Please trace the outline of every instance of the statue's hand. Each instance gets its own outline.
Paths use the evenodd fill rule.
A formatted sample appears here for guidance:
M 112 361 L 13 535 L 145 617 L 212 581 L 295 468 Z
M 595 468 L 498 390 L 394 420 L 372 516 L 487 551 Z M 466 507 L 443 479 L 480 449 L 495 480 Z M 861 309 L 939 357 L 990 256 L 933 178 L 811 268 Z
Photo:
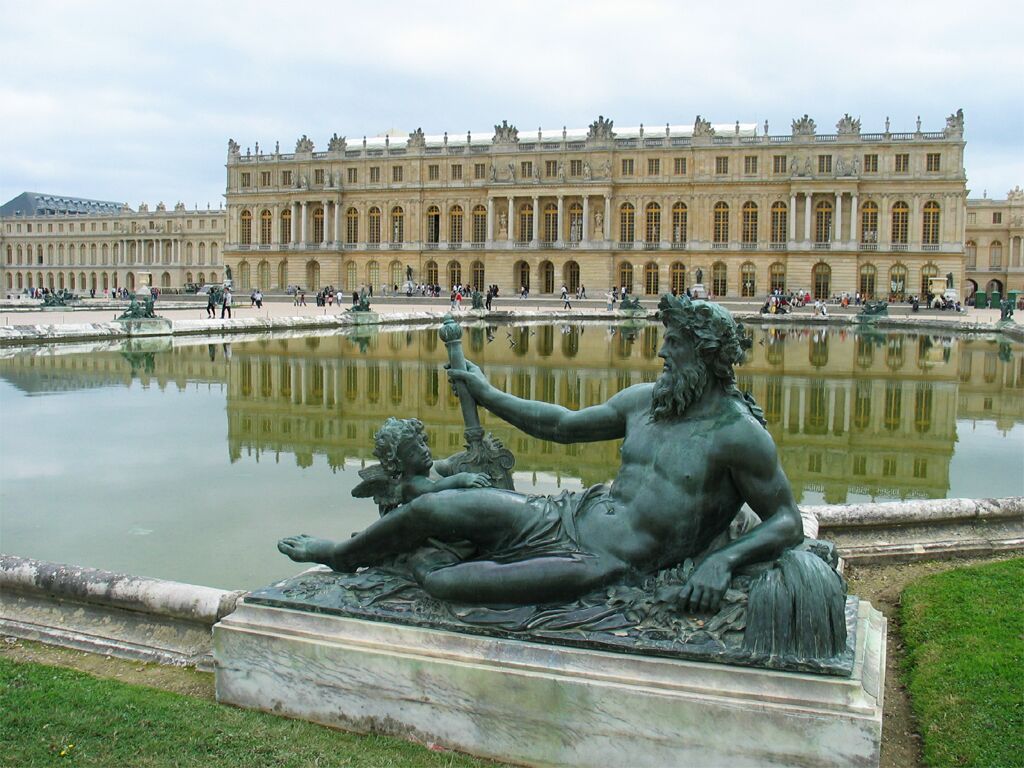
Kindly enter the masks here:
M 687 582 L 679 592 L 678 603 L 681 609 L 705 613 L 717 610 L 731 582 L 731 571 L 726 560 L 720 556 L 710 555 L 694 570 Z
M 490 387 L 490 385 L 481 369 L 473 363 L 467 360 L 466 363 L 466 370 L 457 370 L 447 367 L 447 372 L 449 379 L 453 384 L 458 383 L 463 383 L 467 388 L 470 394 L 476 399 L 481 399 Z
M 492 480 L 487 474 L 479 473 L 463 472 L 456 476 L 459 483 L 459 487 L 464 488 L 477 488 L 490 487 L 492 484 Z

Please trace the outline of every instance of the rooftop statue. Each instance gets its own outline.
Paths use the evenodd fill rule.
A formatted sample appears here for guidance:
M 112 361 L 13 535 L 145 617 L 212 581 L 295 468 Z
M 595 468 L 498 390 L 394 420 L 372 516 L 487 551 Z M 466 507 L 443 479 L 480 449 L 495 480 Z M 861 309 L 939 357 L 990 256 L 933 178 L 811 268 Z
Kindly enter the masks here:
M 295 153 L 312 153 L 314 150 L 314 142 L 304 134 L 296 141 Z
M 496 124 L 494 127 L 495 132 L 492 138 L 492 143 L 518 143 L 518 129 L 513 125 L 508 124 L 507 120 L 503 120 L 500 125 Z
M 793 120 L 791 128 L 793 136 L 807 136 L 814 135 L 816 130 L 816 126 L 814 121 L 806 113 L 803 117 Z
M 852 117 L 849 113 L 844 113 L 844 116 L 837 122 L 836 127 L 837 134 L 842 135 L 859 135 L 861 131 L 861 121 Z
M 334 133 L 328 142 L 328 151 L 344 151 L 347 145 L 346 141 L 346 137 L 343 136 L 339 137 L 337 133 Z
M 947 136 L 962 136 L 964 128 L 964 114 L 962 109 L 958 109 L 955 113 L 953 113 L 946 118 L 946 125 L 943 133 Z
M 485 633 L 523 634 L 550 642 L 591 640 L 602 647 L 690 655 L 711 659 L 849 674 L 853 658 L 847 645 L 848 610 L 843 579 L 834 571 L 835 555 L 823 542 L 805 542 L 800 514 L 759 406 L 737 387 L 733 367 L 742 360 L 750 341 L 725 308 L 711 302 L 664 296 L 658 305 L 666 336 L 659 354 L 666 362 L 659 380 L 624 389 L 604 403 L 574 411 L 554 404 L 520 399 L 492 386 L 481 368 L 463 360 L 453 321 L 441 330 L 452 360 L 447 372 L 462 402 L 471 454 L 477 404 L 534 437 L 568 444 L 621 439 L 621 465 L 613 483 L 553 496 L 528 495 L 512 491 L 493 469 L 483 472 L 492 481 L 429 481 L 430 456 L 413 424 L 410 441 L 394 440 L 378 455 L 395 484 L 389 503 L 397 505 L 361 532 L 337 542 L 303 535 L 283 538 L 277 548 L 295 561 L 322 563 L 337 573 L 311 572 L 253 594 L 252 599 L 281 605 L 299 599 L 306 608 L 443 626 L 472 626 Z
M 589 125 L 587 139 L 594 141 L 609 141 L 615 137 L 613 129 L 614 121 L 603 117 L 603 115 L 599 115 L 598 119 Z
M 704 119 L 698 114 L 696 117 L 693 132 L 693 137 L 715 136 L 715 131 L 708 120 Z

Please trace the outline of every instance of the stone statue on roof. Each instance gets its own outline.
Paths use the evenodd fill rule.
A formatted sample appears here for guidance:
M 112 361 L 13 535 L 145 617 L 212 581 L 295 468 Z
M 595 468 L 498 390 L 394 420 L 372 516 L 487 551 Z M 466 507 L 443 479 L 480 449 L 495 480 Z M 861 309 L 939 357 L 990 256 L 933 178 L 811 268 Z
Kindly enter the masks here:
M 498 143 L 511 144 L 519 143 L 518 130 L 514 125 L 511 125 L 504 119 L 500 125 L 497 124 L 494 126 L 495 132 L 491 143 L 500 144 Z
M 791 128 L 793 136 L 813 136 L 816 131 L 815 121 L 806 114 L 803 117 L 793 120 Z
M 693 137 L 709 137 L 715 135 L 715 131 L 708 120 L 703 119 L 701 115 L 698 114 L 695 120 L 693 132 Z
M 312 153 L 314 150 L 314 142 L 304 134 L 297 140 L 295 151 L 297 153 Z
M 615 134 L 613 128 L 614 120 L 606 119 L 601 114 L 597 119 L 589 125 L 587 139 L 594 141 L 609 141 L 615 138 Z
M 408 134 L 407 147 L 411 149 L 420 149 L 425 148 L 426 144 L 424 132 L 420 126 L 414 131 Z
M 228 140 L 228 151 L 229 155 L 240 155 L 240 145 L 232 139 L 230 137 Z
M 328 151 L 344 151 L 346 147 L 346 137 L 339 137 L 337 133 L 334 133 L 328 143 Z
M 843 117 L 836 123 L 836 130 L 839 135 L 859 135 L 861 130 L 861 123 L 860 119 L 855 119 L 846 112 Z

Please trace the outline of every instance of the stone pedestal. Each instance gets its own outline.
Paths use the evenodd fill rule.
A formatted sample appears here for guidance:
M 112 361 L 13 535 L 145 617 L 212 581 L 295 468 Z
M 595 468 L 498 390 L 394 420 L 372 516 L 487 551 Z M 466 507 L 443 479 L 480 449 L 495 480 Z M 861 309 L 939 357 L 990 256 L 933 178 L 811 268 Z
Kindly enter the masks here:
M 705 287 L 702 283 L 698 283 L 691 286 L 690 291 L 691 297 L 694 299 L 707 299 L 709 295 Z
M 380 324 L 380 315 L 372 310 L 365 312 L 349 312 L 346 316 L 350 324 L 355 325 L 376 325 Z
M 222 702 L 277 713 L 352 730 L 390 734 L 515 763 L 549 766 L 729 766 L 733 768 L 772 766 L 877 766 L 879 758 L 885 654 L 886 619 L 866 602 L 859 603 L 853 675 L 847 678 L 614 653 L 471 635 L 285 609 L 241 601 L 237 610 L 214 626 L 214 647 L 217 699 Z

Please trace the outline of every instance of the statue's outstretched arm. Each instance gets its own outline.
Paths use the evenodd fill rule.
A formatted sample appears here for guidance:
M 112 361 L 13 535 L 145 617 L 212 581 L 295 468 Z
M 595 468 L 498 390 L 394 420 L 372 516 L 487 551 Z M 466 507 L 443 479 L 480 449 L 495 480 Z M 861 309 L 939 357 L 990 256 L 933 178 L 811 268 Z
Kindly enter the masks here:
M 561 443 L 587 442 L 620 438 L 625 436 L 627 403 L 637 396 L 634 387 L 616 394 L 605 403 L 575 411 L 553 404 L 519 398 L 497 389 L 490 384 L 479 367 L 467 361 L 467 371 L 447 370 L 451 380 L 464 382 L 477 403 L 532 436 Z

